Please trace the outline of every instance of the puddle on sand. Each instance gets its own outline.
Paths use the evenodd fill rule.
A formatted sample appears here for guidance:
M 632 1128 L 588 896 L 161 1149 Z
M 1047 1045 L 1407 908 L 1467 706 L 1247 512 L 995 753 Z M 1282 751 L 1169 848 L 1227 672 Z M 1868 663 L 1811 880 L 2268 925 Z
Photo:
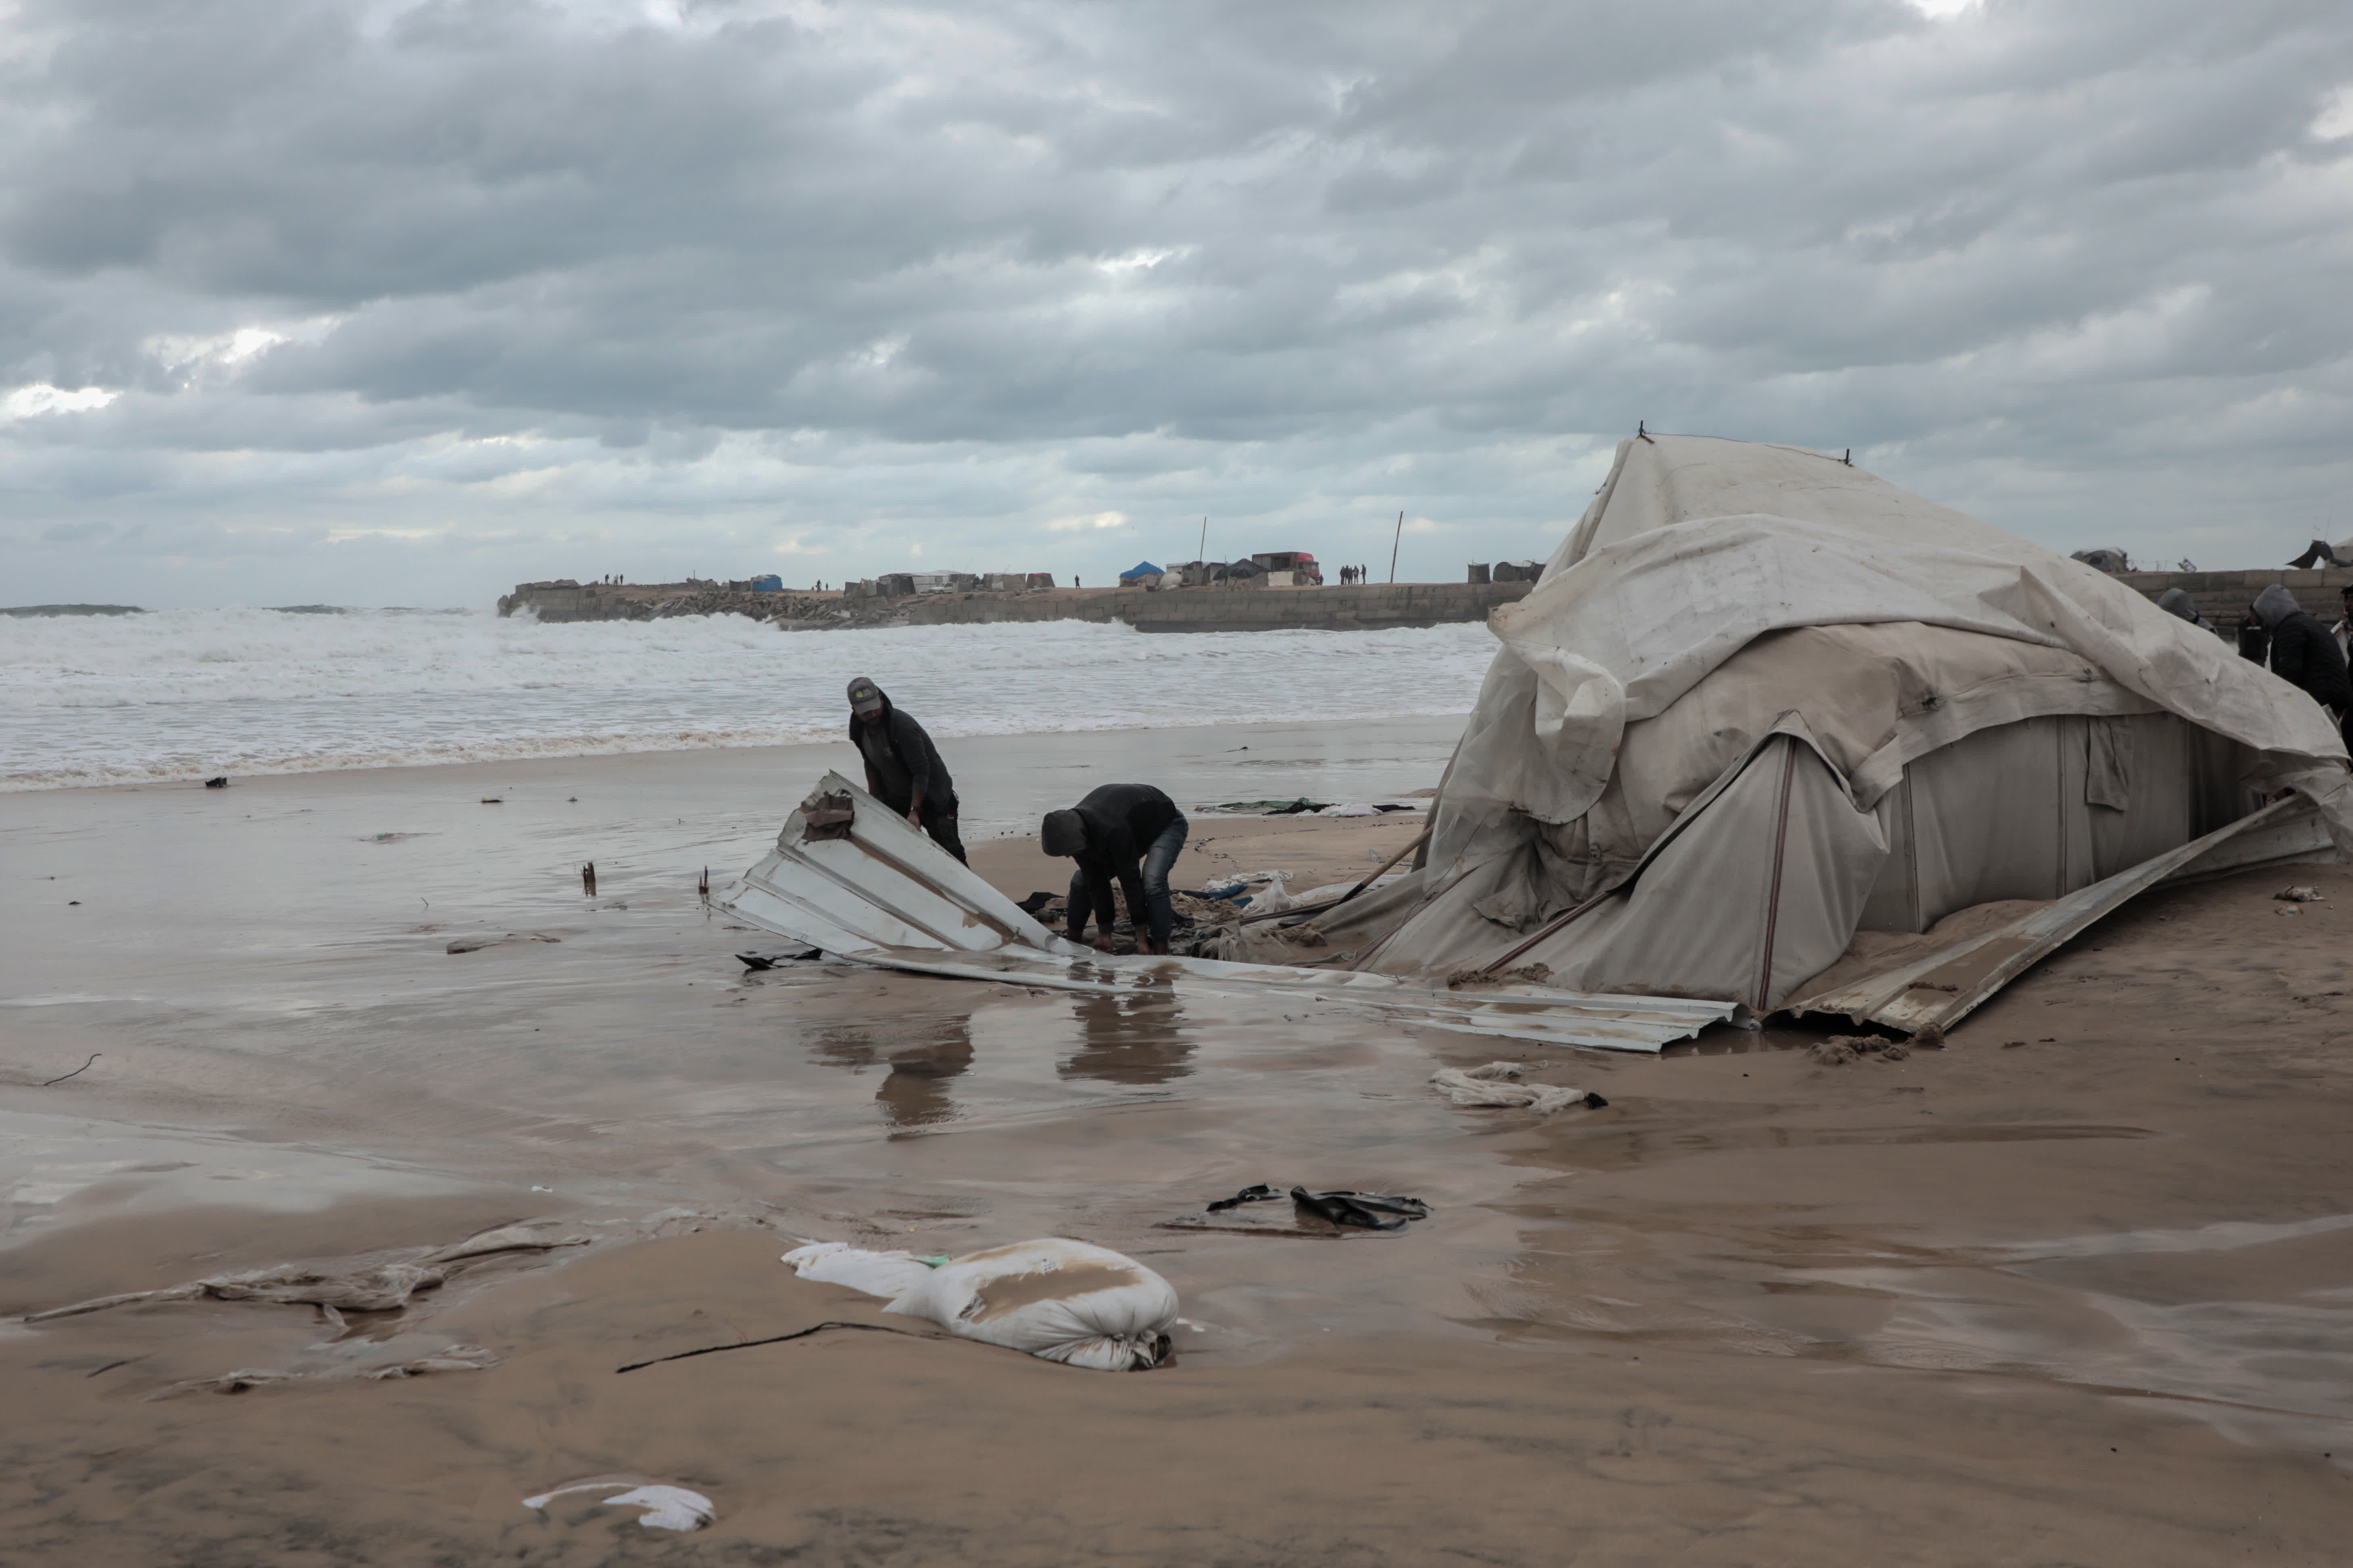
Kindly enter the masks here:
M 1743 1205 L 1725 1205 L 1695 1226 L 1602 1209 L 1547 1212 L 1573 1225 L 1535 1233 L 1509 1285 L 1485 1294 L 1495 1314 L 1479 1321 L 1506 1337 L 1588 1338 L 2058 1382 L 2107 1395 L 2158 1400 L 2241 1441 L 2353 1454 L 2353 1288 L 2312 1283 L 2353 1279 L 2353 1214 L 2278 1225 L 2244 1223 L 2084 1235 L 1996 1247 L 1930 1246 Z

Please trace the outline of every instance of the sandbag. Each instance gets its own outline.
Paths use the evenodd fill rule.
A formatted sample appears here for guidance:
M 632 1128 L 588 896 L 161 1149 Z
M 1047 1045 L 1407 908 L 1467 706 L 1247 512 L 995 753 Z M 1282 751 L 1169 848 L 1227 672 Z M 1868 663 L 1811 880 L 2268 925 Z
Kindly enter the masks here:
M 1167 1330 L 1180 1310 L 1177 1295 L 1164 1279 L 1129 1258 L 1103 1247 L 1063 1238 L 1040 1238 L 936 1261 L 906 1252 L 860 1249 L 841 1243 L 812 1243 L 783 1256 L 801 1277 L 892 1298 L 886 1311 L 925 1319 L 957 1335 L 1075 1366 L 1109 1371 L 1142 1370 L 1157 1365 L 1168 1355 Z
M 926 1319 L 962 1337 L 1025 1352 L 1047 1360 L 1101 1371 L 1143 1370 L 1159 1364 L 1168 1354 L 1167 1331 L 1180 1310 L 1176 1292 L 1162 1277 L 1132 1259 L 1108 1249 L 1066 1238 L 1040 1238 L 965 1255 L 939 1267 L 892 1301 L 886 1311 Z

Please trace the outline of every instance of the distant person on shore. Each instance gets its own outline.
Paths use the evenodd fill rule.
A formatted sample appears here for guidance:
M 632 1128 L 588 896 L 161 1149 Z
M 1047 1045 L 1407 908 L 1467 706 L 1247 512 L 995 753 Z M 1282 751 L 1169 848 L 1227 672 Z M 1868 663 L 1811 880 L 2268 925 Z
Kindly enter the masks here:
M 898 710 L 872 681 L 861 677 L 849 683 L 848 693 L 852 710 L 849 735 L 864 761 L 868 792 L 962 862 L 969 864 L 957 833 L 958 803 L 952 779 L 927 732 L 915 720 Z
M 2159 607 L 2177 616 L 2211 632 L 2217 630 L 2212 623 L 2200 616 L 2189 595 L 2182 588 L 2173 587 L 2166 590 L 2157 602 Z
M 2263 589 L 2255 600 L 2251 612 L 2268 632 L 2269 652 L 2268 664 L 2273 672 L 2306 692 L 2341 723 L 2353 713 L 2353 678 L 2348 678 L 2348 659 L 2332 635 L 2316 618 L 2302 611 L 2290 590 L 2276 583 Z
M 1083 942 L 1091 915 L 1102 931 L 1092 944 L 1101 951 L 1110 952 L 1117 909 L 1112 893 L 1114 878 L 1120 885 L 1141 954 L 1166 954 L 1174 919 L 1167 878 L 1189 835 L 1187 820 L 1165 792 L 1145 784 L 1107 784 L 1092 791 L 1072 808 L 1047 813 L 1041 825 L 1041 845 L 1046 854 L 1074 858 L 1077 863 L 1067 894 L 1068 934 L 1072 942 Z

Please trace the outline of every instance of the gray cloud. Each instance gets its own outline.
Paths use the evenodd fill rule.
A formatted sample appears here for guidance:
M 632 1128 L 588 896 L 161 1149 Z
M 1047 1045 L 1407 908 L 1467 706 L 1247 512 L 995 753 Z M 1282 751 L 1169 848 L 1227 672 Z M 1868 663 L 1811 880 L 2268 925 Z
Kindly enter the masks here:
M 522 575 L 761 569 L 839 580 L 921 558 L 1106 573 L 1213 515 L 1234 551 L 1276 534 L 1336 559 L 1366 559 L 1399 507 L 1420 518 L 1407 570 L 1451 577 L 1463 560 L 1537 553 L 1581 508 L 1614 439 L 1632 424 L 1846 447 L 1899 481 L 2051 542 L 2260 562 L 2348 521 L 2353 136 L 2313 133 L 2353 80 L 2353 18 L 2329 4 L 1982 3 L 1937 19 L 1900 0 L 1136 7 L 469 0 L 30 0 L 0 39 L 0 552 L 22 594 L 72 598 L 127 582 L 151 599 L 483 599 Z

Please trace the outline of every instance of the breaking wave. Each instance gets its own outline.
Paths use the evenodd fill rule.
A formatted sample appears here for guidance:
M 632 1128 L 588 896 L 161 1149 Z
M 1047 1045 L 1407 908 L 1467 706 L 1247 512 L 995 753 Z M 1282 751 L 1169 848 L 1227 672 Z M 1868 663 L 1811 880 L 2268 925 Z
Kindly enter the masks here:
M 1394 631 L 1154 634 L 1081 622 L 784 633 L 737 616 L 544 626 L 482 612 L 298 614 L 218 608 L 110 617 L 0 619 L 0 791 L 443 763 L 807 742 L 841 734 L 848 679 L 870 676 L 943 737 L 1467 712 L 1496 645 L 1477 624 Z

